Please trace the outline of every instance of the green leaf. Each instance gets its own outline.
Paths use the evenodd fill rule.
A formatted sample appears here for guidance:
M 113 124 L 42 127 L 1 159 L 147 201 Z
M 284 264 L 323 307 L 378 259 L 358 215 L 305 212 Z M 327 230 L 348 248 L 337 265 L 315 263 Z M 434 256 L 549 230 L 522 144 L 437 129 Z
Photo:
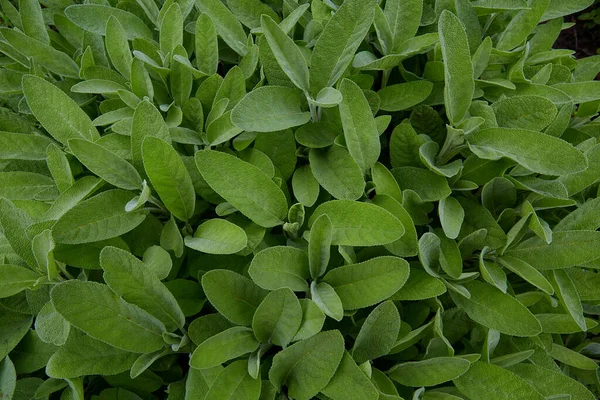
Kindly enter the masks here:
M 583 314 L 583 307 L 576 287 L 570 276 L 563 270 L 553 270 L 551 277 L 554 288 L 557 296 L 564 308 L 576 322 L 583 332 L 586 330 L 586 323 Z
M 313 336 L 320 332 L 322 328 L 326 318 L 324 314 L 315 302 L 309 299 L 299 299 L 302 309 L 302 321 L 299 329 L 293 339 L 295 341 L 303 340 Z
M 186 221 L 193 216 L 195 208 L 195 193 L 191 178 L 183 162 L 178 154 L 172 146 L 161 139 L 149 136 L 144 139 L 142 147 L 142 158 L 144 163 L 144 167 L 152 184 L 163 202 L 169 211 L 173 213 L 178 219 Z
M 529 7 L 518 12 L 510 21 L 501 35 L 496 46 L 498 50 L 506 51 L 511 50 L 525 42 L 528 36 L 540 21 L 550 1 L 551 0 L 539 0 L 537 1 L 528 2 Z
M 388 251 L 397 256 L 402 257 L 407 257 L 417 255 L 418 249 L 416 228 L 410 215 L 402 205 L 401 203 L 389 196 L 380 194 L 375 196 L 372 200 L 373 203 L 387 210 L 399 220 L 405 228 L 405 232 L 400 239 L 384 245 Z
M 229 154 L 208 150 L 196 152 L 195 161 L 199 171 L 210 187 L 242 213 L 258 225 L 265 227 L 272 227 L 282 224 L 287 215 L 287 201 L 281 189 L 266 175 L 256 167 Z
M 206 14 L 201 14 L 196 21 L 195 30 L 195 44 L 196 66 L 198 70 L 210 76 L 217 72 L 219 58 L 217 32 L 214 24 L 210 16 Z
M 9 357 L 5 357 L 0 363 L 0 393 L 8 399 L 12 398 L 15 391 L 17 379 L 15 368 Z
M 295 170 L 292 179 L 292 187 L 295 198 L 302 204 L 307 207 L 312 207 L 316 201 L 318 197 L 320 189 L 319 183 L 314 176 L 309 165 L 304 165 Z
M 269 372 L 269 379 L 274 386 L 278 388 L 283 384 L 287 385 L 289 397 L 299 400 L 308 400 L 325 388 L 335 374 L 344 354 L 344 340 L 339 331 L 329 331 L 320 333 L 308 339 L 298 342 L 276 354 L 273 359 L 273 363 Z
M 119 190 L 110 190 L 97 195 L 80 203 L 61 216 L 52 229 L 54 239 L 59 243 L 74 244 L 95 242 L 119 236 L 130 231 L 142 223 L 146 217 L 145 211 L 141 210 L 130 212 L 125 212 L 125 206 L 132 197 L 130 192 Z
M 0 132 L 0 156 L 2 159 L 9 160 L 13 159 L 18 160 L 46 160 L 46 149 L 52 142 L 49 138 L 39 135 L 25 134 L 6 132 Z
M 377 161 L 381 150 L 378 130 L 367 100 L 363 92 L 357 84 L 348 79 L 343 79 L 340 88 L 343 99 L 339 106 L 341 120 L 343 128 L 346 145 L 351 156 L 363 172 L 371 168 Z
M 444 100 L 447 115 L 451 123 L 454 125 L 458 124 L 464 117 L 471 104 L 475 86 L 473 76 L 473 67 L 471 59 L 467 35 L 464 26 L 458 18 L 448 10 L 444 10 L 439 18 L 438 30 L 444 62 L 445 79 Z
M 451 239 L 455 239 L 458 237 L 465 215 L 465 211 L 457 200 L 452 197 L 448 197 L 439 201 L 438 213 L 443 230 L 446 236 Z
M 0 28 L 0 32 L 5 40 L 9 45 L 18 50 L 20 56 L 29 58 L 37 64 L 44 67 L 50 71 L 66 78 L 78 79 L 78 66 L 69 55 L 56 49 L 48 44 L 27 36 L 16 29 Z
M 257 308 L 253 317 L 252 328 L 257 339 L 262 343 L 272 343 L 278 346 L 285 347 L 290 343 L 300 327 L 302 320 L 302 308 L 295 294 L 288 288 L 281 288 L 269 293 Z
M 307 280 L 309 276 L 309 261 L 305 251 L 288 246 L 273 246 L 265 249 L 257 253 L 254 257 L 250 265 L 248 272 L 253 281 L 259 286 L 268 290 L 275 290 L 283 288 L 287 288 L 299 292 L 308 291 L 308 287 Z
M 47 44 L 50 42 L 49 36 L 46 30 L 46 25 L 44 21 L 40 5 L 38 1 L 34 0 L 19 0 L 19 9 L 21 16 L 21 20 L 25 34 L 32 38 Z
M 257 285 L 247 278 L 234 272 L 227 270 L 218 269 L 205 273 L 202 278 L 202 286 L 207 298 L 215 308 L 226 318 L 235 324 L 246 326 L 252 326 L 252 319 L 256 309 L 266 296 L 268 292 Z
M 211 314 L 208 314 L 195 319 L 190 324 L 188 330 L 188 334 L 191 340 L 197 345 L 198 345 L 217 334 L 226 330 L 232 326 L 232 324 L 218 313 Z
M 382 208 L 373 204 L 341 200 L 335 200 L 321 204 L 314 212 L 309 221 L 310 228 L 321 214 L 327 214 L 331 221 L 333 230 L 332 245 L 357 246 L 371 246 L 382 245 L 393 242 L 401 237 L 404 233 L 404 228 L 401 222 L 389 212 Z
M 378 392 L 374 385 L 348 353 L 344 351 L 344 355 L 335 374 L 327 385 L 321 392 L 333 400 L 371 400 L 378 399 Z
M 332 318 L 337 321 L 341 321 L 344 315 L 343 308 L 341 300 L 333 288 L 325 282 L 318 283 L 313 281 L 310 288 L 311 298 L 324 314 Z
M 185 245 L 195 250 L 211 254 L 234 254 L 244 249 L 247 245 L 248 240 L 246 234 L 242 228 L 226 220 L 214 218 L 202 223 L 195 232 L 193 237 L 189 236 L 185 237 Z
M 190 367 L 198 369 L 205 369 L 221 365 L 227 361 L 251 352 L 257 349 L 259 344 L 250 328 L 244 327 L 232 327 L 209 338 L 202 342 L 195 350 L 190 360 Z
M 161 139 L 168 143 L 171 141 L 170 137 L 169 130 L 159 111 L 149 101 L 143 101 L 138 104 L 134 112 L 133 117 L 131 131 L 131 148 L 133 164 L 139 172 L 144 171 L 142 152 L 142 146 L 146 137 L 153 137 Z
M 402 192 L 396 180 L 390 171 L 381 163 L 377 162 L 371 170 L 371 175 L 377 195 L 389 196 L 401 204 L 403 200 Z
M 584 385 L 564 374 L 541 366 L 523 363 L 519 363 L 510 367 L 509 370 L 535 387 L 535 389 L 547 398 L 559 395 L 570 394 L 573 399 L 592 400 L 596 398 Z
M 389 144 L 390 150 L 390 156 L 391 166 L 395 168 L 406 166 L 412 166 L 414 167 L 422 165 L 419 155 L 419 149 L 425 142 L 422 138 L 418 136 L 416 132 L 411 125 L 406 122 L 395 127 L 391 135 Z
M 393 300 L 421 300 L 439 296 L 446 292 L 446 287 L 442 281 L 432 276 L 428 273 L 420 269 L 413 268 L 410 272 L 410 276 L 404 286 L 390 298 Z
M 121 373 L 130 369 L 135 361 L 139 356 L 139 354 L 122 350 L 86 335 L 78 335 L 70 338 L 65 345 L 59 348 L 57 352 L 52 355 L 46 367 L 46 372 L 50 377 L 57 378 L 68 379 L 88 375 L 109 375 Z
M 111 95 L 117 94 L 120 90 L 126 90 L 126 87 L 119 83 L 112 80 L 106 79 L 98 79 L 94 78 L 83 81 L 76 84 L 71 87 L 71 91 L 75 93 L 80 93 L 95 94 L 95 93 Z
M 517 300 L 513 297 L 488 284 L 477 281 L 472 281 L 467 283 L 463 283 L 464 287 L 469 291 L 471 295 L 470 300 L 462 296 L 451 291 L 450 294 L 454 302 L 467 313 L 470 318 L 486 327 L 496 330 L 507 335 L 518 336 L 537 336 L 541 331 L 541 326 L 533 314 Z
M 52 136 L 56 140 L 66 145 L 69 139 L 80 138 L 92 140 L 99 138 L 99 134 L 88 115 L 68 96 L 54 85 L 38 77 L 32 75 L 28 75 L 23 77 L 23 92 L 30 108 L 36 118 Z
M 584 264 L 594 260 L 600 258 L 600 249 L 597 247 L 600 242 L 600 234 L 597 232 L 585 231 L 565 231 L 553 232 L 553 242 L 549 244 L 539 237 L 533 237 L 523 241 L 511 249 L 507 250 L 505 254 L 519 259 L 531 265 L 539 270 L 562 269 Z
M 308 256 L 310 274 L 314 281 L 315 280 L 322 276 L 326 271 L 330 258 L 330 251 L 333 233 L 332 223 L 329 217 L 325 213 L 315 220 L 311 227 L 309 239 Z
M 399 186 L 404 190 L 409 189 L 417 193 L 422 200 L 426 202 L 439 201 L 449 196 L 451 191 L 446 178 L 426 169 L 406 166 L 406 167 L 393 168 L 391 172 L 398 182 Z
M 142 178 L 131 164 L 122 158 L 98 144 L 82 139 L 69 139 L 68 145 L 72 152 L 83 165 L 95 174 L 114 186 L 129 190 L 135 190 L 142 188 Z
M 64 345 L 67 341 L 70 331 L 70 324 L 58 313 L 56 311 L 51 301 L 48 301 L 41 309 L 36 317 L 35 324 L 35 330 L 41 340 L 45 342 L 60 346 Z
M 582 330 L 574 319 L 568 314 L 535 314 L 542 327 L 543 333 L 560 334 L 570 334 L 583 331 Z M 585 318 L 586 330 L 592 329 L 597 326 L 597 322 L 591 319 Z
M 50 229 L 46 229 L 32 239 L 32 251 L 36 260 L 38 269 L 47 275 L 49 280 L 55 280 L 58 274 L 56 265 L 53 254 L 55 244 Z
M 398 310 L 392 301 L 385 301 L 376 307 L 368 316 L 362 326 L 356 338 L 351 354 L 356 363 L 361 364 L 365 362 L 388 354 L 395 344 L 399 334 L 401 322 Z
M 173 3 L 166 11 L 163 16 L 159 31 L 160 33 L 159 41 L 160 45 L 160 51 L 165 55 L 169 54 L 173 55 L 176 47 L 183 44 L 183 18 L 180 6 L 178 3 Z
M 333 287 L 341 299 L 344 309 L 350 310 L 367 307 L 378 303 L 388 298 L 398 291 L 407 281 L 409 273 L 409 265 L 405 260 L 395 257 L 386 256 L 377 257 L 361 263 L 339 267 L 328 272 L 323 279 Z
M 334 142 L 337 136 L 342 133 L 342 130 L 338 127 L 330 123 L 324 122 L 312 122 L 314 123 L 304 125 L 298 128 L 295 133 L 296 141 L 300 144 L 309 148 L 323 148 L 331 146 Z
M 497 259 L 500 264 L 514 273 L 520 276 L 527 281 L 550 295 L 554 294 L 554 289 L 548 280 L 537 270 L 527 263 L 517 258 L 508 256 L 504 256 Z
M 531 171 L 549 175 L 563 175 L 580 171 L 587 167 L 587 163 L 583 154 L 568 143 L 560 139 L 538 132 L 520 129 L 498 128 L 492 128 L 477 132 L 468 137 L 469 147 L 480 158 L 495 160 L 505 157 L 512 159 Z
M 366 35 L 374 19 L 375 0 L 349 0 L 344 2 L 328 22 L 315 45 L 311 59 L 310 88 L 313 97 L 324 87 L 334 86 L 351 62 L 355 52 Z
M 364 191 L 364 179 L 360 168 L 348 151 L 341 147 L 334 145 L 327 149 L 311 149 L 309 154 L 310 168 L 314 176 L 321 186 L 336 198 L 351 200 L 356 200 L 362 196 Z
M 80 5 L 76 4 L 68 7 L 64 10 L 67 17 L 79 27 L 89 32 L 100 35 L 105 35 L 107 23 L 110 17 L 113 16 L 119 21 L 126 32 L 129 40 L 137 38 L 152 39 L 152 32 L 140 18 L 130 12 L 120 9 L 98 4 L 86 4 Z
M 1 318 L 0 321 L 0 334 L 2 339 L 0 341 L 0 355 L 3 359 L 14 349 L 29 330 L 32 324 L 32 316 L 15 311 L 13 311 L 3 307 L 0 311 Z
M 219 117 L 210 123 L 206 131 L 206 135 L 211 145 L 217 145 L 226 142 L 239 134 L 243 131 L 232 123 L 231 118 L 231 111 L 227 111 Z
M 380 109 L 386 111 L 400 111 L 409 109 L 421 103 L 427 99 L 431 93 L 434 86 L 431 82 L 423 80 L 418 80 L 409 82 L 392 85 L 384 88 L 377 92 L 381 100 Z
M 409 39 L 413 38 L 417 32 L 422 17 L 423 7 L 423 2 L 416 0 L 405 1 L 393 0 L 386 3 L 384 13 L 389 24 L 393 40 L 392 52 L 397 53 L 402 49 L 401 45 Z
M 113 65 L 118 72 L 126 78 L 129 78 L 131 74 L 131 66 L 133 59 L 129 46 L 126 31 L 116 17 L 112 16 L 107 20 L 105 46 L 108 54 Z
M 206 395 L 205 400 L 226 400 L 230 399 L 251 400 L 258 400 L 261 394 L 261 380 L 252 378 L 248 373 L 246 360 L 239 360 L 229 365 L 216 377 Z
M 164 346 L 162 335 L 166 328 L 160 321 L 138 307 L 128 303 L 110 290 L 108 286 L 93 282 L 85 282 L 74 280 L 70 280 L 54 287 L 51 293 L 52 302 L 57 311 L 70 323 L 90 336 L 122 350 L 138 353 L 145 353 L 157 350 Z M 102 320 L 101 324 L 96 322 Z M 90 319 L 91 314 L 94 318 Z
M 584 190 L 594 184 L 598 180 L 598 176 L 600 173 L 600 145 L 596 145 L 586 150 L 584 154 L 588 161 L 588 168 L 582 171 L 576 173 L 564 175 L 558 179 L 567 189 L 570 197 Z
M 170 332 L 185 325 L 185 318 L 174 297 L 154 273 L 149 273 L 147 265 L 125 250 L 107 246 L 100 252 L 100 263 L 104 272 L 103 277 L 108 286 L 126 301 L 141 308 L 160 320 Z
M 323 108 L 330 108 L 334 107 L 342 102 L 343 98 L 342 93 L 338 90 L 332 87 L 327 87 L 320 90 L 315 99 L 307 99 L 312 103 Z
M 483 236 L 483 242 L 481 248 L 487 246 L 493 249 L 499 248 L 505 245 L 507 240 L 506 235 L 489 211 L 478 202 L 464 197 L 457 198 L 463 209 L 470 210 L 465 215 L 459 238 L 463 239 L 468 235 L 472 234 L 482 229 L 488 234 Z
M 545 128 L 553 122 L 556 116 L 558 111 L 555 105 L 549 100 L 543 97 L 537 96 L 519 96 L 502 99 L 492 104 L 499 127 L 540 131 Z M 527 110 L 527 112 L 522 111 Z
M 196 4 L 201 12 L 207 14 L 212 20 L 218 34 L 228 46 L 241 56 L 244 56 L 248 50 L 246 43 L 246 35 L 241 24 L 238 20 L 224 4 L 219 0 L 197 0 Z
M 491 398 L 501 400 L 508 400 L 514 398 L 516 392 L 524 398 L 535 400 L 541 400 L 545 398 L 530 384 L 513 373 L 501 367 L 483 362 L 474 362 L 467 372 L 453 381 L 457 388 L 470 399 L 482 399 Z
M 550 352 L 549 350 L 549 355 L 555 359 L 563 363 L 574 367 L 579 369 L 586 370 L 595 370 L 599 368 L 595 361 L 581 354 L 566 347 L 553 343 Z
M 0 268 L 0 298 L 4 298 L 12 296 L 25 290 L 33 288 L 37 281 L 41 276 L 37 273 L 29 269 L 15 265 L 2 265 Z
M 47 176 L 35 173 L 15 171 L 11 171 L 9 172 L 0 172 L 0 195 L 10 200 L 32 200 L 43 193 L 43 192 L 53 188 L 54 186 L 52 179 Z
M 33 223 L 30 218 L 25 212 L 18 208 L 10 201 L 4 198 L 0 197 L 0 225 L 3 230 L 3 236 L 15 253 L 30 266 L 34 267 L 37 263 L 31 247 L 31 243 L 26 231 L 27 227 Z
M 231 117 L 231 121 L 241 129 L 248 131 L 265 132 L 271 132 L 278 131 L 305 124 L 310 120 L 310 113 L 302 111 L 301 106 L 301 97 L 295 89 L 279 86 L 266 86 L 254 90 L 247 94 L 232 110 Z
M 306 61 L 299 48 L 294 42 L 271 17 L 264 15 L 261 18 L 261 25 L 266 39 L 272 52 L 281 68 L 294 84 L 306 93 L 309 93 L 309 73 Z
M 468 371 L 471 365 L 469 361 L 463 358 L 457 357 L 437 357 L 421 361 L 409 362 L 402 363 L 395 366 L 387 373 L 390 378 L 405 386 L 415 387 L 426 386 L 434 386 L 452 380 L 457 379 Z

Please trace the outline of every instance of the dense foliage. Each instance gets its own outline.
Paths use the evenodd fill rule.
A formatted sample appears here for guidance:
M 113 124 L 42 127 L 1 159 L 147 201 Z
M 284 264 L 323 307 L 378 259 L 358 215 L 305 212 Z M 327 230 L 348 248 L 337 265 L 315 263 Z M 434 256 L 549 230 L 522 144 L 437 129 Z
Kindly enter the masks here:
M 1 0 L 0 57 L 0 393 L 2 400 L 57 399 L 281 400 L 516 399 L 595 399 L 600 394 L 598 320 L 600 313 L 600 121 L 595 121 L 600 107 L 600 56 L 575 61 L 572 51 L 551 48 L 565 24 L 562 17 L 589 7 L 593 0 L 166 0 L 91 0 L 79 5 L 66 0 Z

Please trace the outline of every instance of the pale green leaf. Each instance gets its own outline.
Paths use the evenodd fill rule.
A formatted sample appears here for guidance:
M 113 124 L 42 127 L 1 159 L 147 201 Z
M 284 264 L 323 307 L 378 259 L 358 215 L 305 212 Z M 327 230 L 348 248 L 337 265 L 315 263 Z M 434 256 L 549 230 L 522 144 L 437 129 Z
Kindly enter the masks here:
M 467 36 L 464 26 L 458 18 L 448 10 L 444 10 L 440 16 L 439 20 L 438 29 L 444 61 L 445 80 L 444 97 L 444 101 L 448 118 L 452 124 L 458 124 L 464 117 L 471 104 L 475 86 L 473 76 L 473 69 Z
M 497 160 L 506 157 L 512 159 L 531 171 L 549 175 L 563 175 L 584 170 L 587 166 L 586 158 L 581 152 L 563 140 L 539 132 L 521 129 L 499 128 L 492 128 L 479 131 L 468 137 L 469 146 L 478 157 L 493 160 Z
M 370 306 L 387 299 L 399 290 L 407 281 L 409 274 L 409 265 L 405 260 L 395 257 L 385 256 L 376 258 L 360 263 L 338 267 L 328 272 L 323 279 L 333 287 L 341 299 L 344 309 L 351 310 Z
M 95 242 L 119 236 L 130 231 L 143 222 L 146 217 L 146 212 L 142 210 L 127 213 L 124 208 L 131 198 L 131 193 L 121 190 L 110 190 L 95 196 L 80 203 L 62 215 L 52 229 L 54 239 L 59 243 L 77 244 Z
M 272 343 L 278 346 L 285 347 L 290 343 L 300 327 L 302 320 L 302 308 L 299 301 L 294 293 L 288 288 L 281 288 L 269 293 L 257 308 L 253 317 L 252 328 L 257 339 L 262 343 Z
M 310 168 L 314 176 L 321 186 L 336 198 L 341 199 L 356 200 L 362 196 L 364 191 L 364 179 L 362 175 L 361 170 L 355 160 L 345 148 L 334 145 L 327 149 L 311 149 L 309 154 Z
M 314 212 L 309 221 L 309 228 L 320 215 L 327 214 L 332 223 L 333 230 L 332 245 L 359 246 L 369 246 L 382 245 L 393 242 L 401 237 L 405 230 L 401 222 L 389 212 L 382 208 L 373 204 L 363 203 L 344 200 L 335 200 L 321 204 Z
M 505 369 L 495 365 L 482 362 L 474 362 L 467 372 L 453 381 L 457 388 L 470 399 L 478 400 L 488 399 L 507 400 L 514 399 L 516 392 L 520 397 L 534 400 L 541 400 L 545 398 L 530 384 L 513 373 Z
M 369 169 L 376 163 L 380 153 L 381 148 L 376 124 L 369 106 L 367 99 L 358 85 L 349 79 L 343 79 L 340 88 L 343 99 L 339 106 L 341 120 L 343 128 L 346 145 L 349 152 L 353 159 L 363 172 Z
M 198 369 L 205 369 L 221 365 L 227 361 L 251 352 L 258 348 L 259 344 L 254 335 L 251 329 L 244 327 L 232 327 L 209 338 L 202 342 L 195 350 L 190 360 L 190 367 Z
M 450 294 L 455 303 L 467 313 L 471 319 L 487 327 L 508 335 L 517 336 L 537 336 L 541 331 L 541 326 L 533 314 L 517 300 L 513 297 L 488 284 L 477 281 L 471 281 L 462 285 L 469 291 L 471 295 L 470 300 L 462 296 L 451 291 Z
M 242 213 L 259 225 L 265 227 L 271 227 L 282 224 L 286 217 L 288 208 L 286 199 L 281 189 L 258 168 L 248 163 L 228 154 L 210 150 L 196 152 L 195 161 L 202 176 L 211 188 Z
M 90 336 L 120 349 L 138 353 L 152 352 L 166 345 L 161 337 L 166 328 L 160 321 L 138 307 L 128 303 L 110 290 L 108 286 L 93 282 L 85 282 L 74 280 L 70 280 L 54 287 L 51 293 L 52 302 L 58 312 L 70 323 Z M 91 320 L 89 316 L 95 316 Z M 74 303 L 73 299 L 77 299 Z
M 248 131 L 265 132 L 270 132 L 282 130 L 305 124 L 310 120 L 310 113 L 302 111 L 301 106 L 301 97 L 295 89 L 279 86 L 266 86 L 254 90 L 247 94 L 232 110 L 231 119 L 233 123 L 241 129 Z
M 234 254 L 244 249 L 247 245 L 248 240 L 246 234 L 242 228 L 226 220 L 214 218 L 207 221 L 200 225 L 192 238 L 191 236 L 185 237 L 185 245 L 195 250 L 211 254 Z
M 95 143 L 82 139 L 69 139 L 68 145 L 72 153 L 76 156 L 79 161 L 95 174 L 114 186 L 129 190 L 141 189 L 142 185 L 142 179 L 139 174 L 131 164 L 109 150 Z
M 104 280 L 114 292 L 122 297 L 125 301 L 138 306 L 163 322 L 170 332 L 183 326 L 185 322 L 185 318 L 174 297 L 154 273 L 150 273 L 149 269 L 146 264 L 127 251 L 113 247 L 107 246 L 100 252 L 100 263 L 104 272 L 103 276 Z
M 82 138 L 92 140 L 99 138 L 99 134 L 88 115 L 68 96 L 54 85 L 36 76 L 28 75 L 23 78 L 23 91 L 28 104 L 31 110 L 35 116 L 49 133 L 57 140 L 66 145 L 69 139 L 78 138 Z
M 311 94 L 316 95 L 323 88 L 334 85 L 342 75 L 351 62 L 355 52 L 367 33 L 374 19 L 375 0 L 347 0 L 330 19 L 315 45 L 311 59 L 310 86 Z
M 389 377 L 403 385 L 412 387 L 433 386 L 455 379 L 463 375 L 470 368 L 470 362 L 464 358 L 456 357 L 436 357 L 421 361 L 407 362 L 395 365 L 388 373 Z
M 202 286 L 207 297 L 211 304 L 226 318 L 237 325 L 251 326 L 253 316 L 257 308 L 268 292 L 258 286 L 248 278 L 228 270 L 217 269 L 206 273 L 202 278 Z
M 286 383 L 290 397 L 299 400 L 308 400 L 325 388 L 337 370 L 344 353 L 344 341 L 340 331 L 328 331 L 317 334 L 308 339 L 298 342 L 276 354 L 273 359 L 273 363 L 269 372 L 269 379 L 276 388 Z

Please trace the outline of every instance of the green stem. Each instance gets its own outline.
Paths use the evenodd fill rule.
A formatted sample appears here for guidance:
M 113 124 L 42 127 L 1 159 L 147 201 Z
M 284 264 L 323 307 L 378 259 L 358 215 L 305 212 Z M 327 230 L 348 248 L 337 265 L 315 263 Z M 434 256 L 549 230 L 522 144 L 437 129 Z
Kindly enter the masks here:
M 383 72 L 381 86 L 382 89 L 386 87 L 390 76 L 391 74 L 391 70 L 384 70 Z
M 65 265 L 64 265 L 61 263 L 57 263 L 57 264 L 61 270 L 62 273 L 69 279 L 75 279 L 66 269 Z
M 311 115 L 311 119 L 313 123 L 318 121 L 318 119 L 316 107 L 309 99 L 308 105 L 309 103 L 309 108 Z

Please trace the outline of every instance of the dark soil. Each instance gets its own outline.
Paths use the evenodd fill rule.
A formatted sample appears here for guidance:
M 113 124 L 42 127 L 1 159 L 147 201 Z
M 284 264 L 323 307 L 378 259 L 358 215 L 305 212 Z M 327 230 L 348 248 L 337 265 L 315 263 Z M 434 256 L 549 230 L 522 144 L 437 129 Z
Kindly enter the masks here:
M 587 9 L 579 13 L 565 17 L 565 22 L 571 22 L 576 24 L 572 27 L 562 31 L 553 48 L 568 49 L 574 50 L 576 58 L 582 58 L 598 54 L 598 50 L 600 47 L 600 25 L 590 26 L 590 21 L 583 21 L 577 18 L 578 16 L 600 8 L 600 2 L 597 2 Z

